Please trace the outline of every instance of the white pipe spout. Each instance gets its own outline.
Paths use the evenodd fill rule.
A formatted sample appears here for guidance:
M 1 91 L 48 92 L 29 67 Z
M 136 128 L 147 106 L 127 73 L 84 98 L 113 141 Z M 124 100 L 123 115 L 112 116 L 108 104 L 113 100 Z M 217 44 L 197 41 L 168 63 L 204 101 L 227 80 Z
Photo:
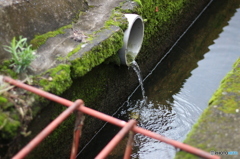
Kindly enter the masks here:
M 135 59 L 137 56 L 141 48 L 143 40 L 144 34 L 144 25 L 142 17 L 136 14 L 125 14 L 126 19 L 127 17 L 128 23 L 128 27 L 126 31 L 124 32 L 124 36 L 123 40 L 124 44 L 122 48 L 119 51 L 119 56 L 122 64 L 129 66 Z

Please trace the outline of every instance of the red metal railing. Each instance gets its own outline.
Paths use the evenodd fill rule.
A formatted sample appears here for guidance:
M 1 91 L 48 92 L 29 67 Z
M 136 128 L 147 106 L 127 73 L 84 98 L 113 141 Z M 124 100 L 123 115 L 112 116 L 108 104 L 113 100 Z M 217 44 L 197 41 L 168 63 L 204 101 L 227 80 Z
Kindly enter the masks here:
M 7 82 L 11 84 L 19 87 L 34 93 L 51 100 L 66 106 L 70 107 L 61 114 L 51 123 L 38 135 L 27 145 L 18 153 L 13 157 L 16 159 L 22 158 L 26 156 L 32 150 L 49 134 L 70 114 L 76 109 L 80 112 L 77 118 L 74 133 L 74 138 L 72 150 L 71 155 L 71 159 L 75 158 L 78 146 L 82 127 L 84 118 L 83 113 L 90 115 L 97 118 L 108 122 L 123 128 L 121 130 L 103 150 L 96 158 L 100 159 L 106 157 L 117 144 L 126 133 L 130 131 L 129 141 L 128 142 L 125 153 L 124 158 L 130 158 L 131 150 L 132 148 L 133 132 L 142 134 L 155 139 L 166 143 L 190 153 L 191 153 L 204 158 L 215 159 L 219 159 L 219 156 L 214 156 L 209 153 L 194 147 L 188 145 L 165 137 L 150 131 L 137 126 L 135 120 L 130 120 L 127 124 L 126 122 L 105 114 L 84 106 L 83 102 L 82 100 L 78 100 L 74 103 L 70 101 L 60 97 L 44 91 L 25 84 L 19 81 L 14 80 L 9 77 L 3 77 L 3 81 Z
M 67 109 L 62 113 L 53 121 L 43 130 L 32 140 L 16 155 L 12 158 L 15 159 L 19 159 L 23 158 L 33 150 L 37 145 L 41 143 L 44 138 L 45 138 L 58 126 L 76 109 L 81 105 L 83 105 L 83 101 L 82 100 L 78 100 L 74 103 Z M 78 144 L 72 146 L 75 148 L 71 149 L 75 151 L 71 153 L 71 158 L 75 158 L 76 155 L 75 150 L 77 148 Z M 76 139 L 76 143 L 78 140 L 79 139 Z

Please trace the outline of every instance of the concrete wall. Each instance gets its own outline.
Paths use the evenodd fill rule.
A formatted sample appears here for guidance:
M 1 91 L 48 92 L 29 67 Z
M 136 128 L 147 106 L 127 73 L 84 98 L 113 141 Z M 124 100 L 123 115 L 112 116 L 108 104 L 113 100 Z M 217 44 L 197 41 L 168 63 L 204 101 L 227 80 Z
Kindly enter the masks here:
M 0 63 L 4 59 L 10 57 L 10 54 L 3 50 L 2 45 L 8 45 L 11 40 L 15 35 L 17 37 L 21 35 L 29 39 L 31 39 L 36 35 L 45 33 L 56 29 L 60 27 L 68 24 L 72 22 L 74 18 L 78 18 L 79 11 L 85 11 L 88 7 L 87 3 L 83 0 L 40 0 L 42 1 L 34 0 L 21 0 L 15 1 L 9 0 L 0 1 L 0 26 L 1 30 L 0 31 Z

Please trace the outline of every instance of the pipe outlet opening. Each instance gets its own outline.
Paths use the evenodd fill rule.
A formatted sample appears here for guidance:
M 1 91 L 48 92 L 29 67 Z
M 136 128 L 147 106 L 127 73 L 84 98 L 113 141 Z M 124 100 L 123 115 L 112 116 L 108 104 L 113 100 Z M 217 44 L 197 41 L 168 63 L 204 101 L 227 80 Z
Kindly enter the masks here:
M 124 32 L 124 36 L 123 40 L 124 44 L 122 48 L 119 51 L 119 56 L 122 64 L 124 64 L 128 66 L 134 61 L 138 54 L 141 48 L 143 40 L 144 34 L 144 26 L 143 22 L 142 17 L 136 14 L 125 14 L 126 19 L 127 17 L 128 23 L 128 27 L 126 31 Z

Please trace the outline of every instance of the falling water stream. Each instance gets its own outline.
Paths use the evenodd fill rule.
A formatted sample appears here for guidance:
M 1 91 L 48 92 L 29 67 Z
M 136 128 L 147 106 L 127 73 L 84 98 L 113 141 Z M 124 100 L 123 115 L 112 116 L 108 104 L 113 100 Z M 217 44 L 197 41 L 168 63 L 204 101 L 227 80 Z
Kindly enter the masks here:
M 133 118 L 137 119 L 139 126 L 178 141 L 183 141 L 190 130 L 208 104 L 209 100 L 219 85 L 226 73 L 230 71 L 233 64 L 240 56 L 240 23 L 240 1 L 235 0 L 231 1 L 220 0 L 213 2 L 201 16 L 179 41 L 174 46 L 166 57 L 158 63 L 158 64 L 148 77 L 141 83 L 140 70 L 137 63 L 133 62 L 133 69 L 139 74 L 138 78 L 140 82 L 140 87 L 134 91 L 115 116 L 116 117 L 127 121 Z M 149 158 L 156 159 L 160 158 L 169 159 L 173 158 L 177 150 L 174 147 L 136 133 L 134 140 L 134 144 L 132 158 L 136 159 L 138 158 L 145 159 Z M 119 130 L 119 128 L 108 123 L 98 134 L 78 155 L 79 158 L 94 158 Z M 124 138 L 109 156 L 109 158 L 122 158 L 126 144 L 127 138 Z
M 136 61 L 134 61 L 136 60 L 132 61 L 131 66 L 136 73 L 138 78 L 139 83 L 141 90 L 142 96 L 142 100 L 140 100 L 140 104 L 138 108 L 140 110 L 138 115 L 136 114 L 138 116 L 140 115 L 142 110 L 143 110 L 143 107 L 147 105 L 147 97 L 145 96 L 145 92 L 143 84 L 143 81 L 140 68 Z

